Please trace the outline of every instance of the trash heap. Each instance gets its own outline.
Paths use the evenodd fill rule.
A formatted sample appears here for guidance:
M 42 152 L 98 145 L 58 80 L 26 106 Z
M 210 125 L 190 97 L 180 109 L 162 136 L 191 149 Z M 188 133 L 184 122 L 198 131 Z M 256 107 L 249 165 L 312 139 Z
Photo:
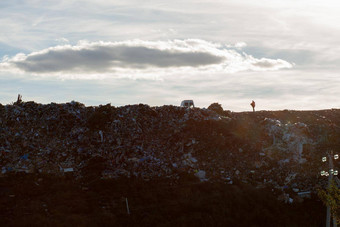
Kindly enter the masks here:
M 324 118 L 317 112 L 278 112 L 232 113 L 227 116 L 221 116 L 213 111 L 206 109 L 171 106 L 151 107 L 143 104 L 114 107 L 109 104 L 96 107 L 87 107 L 80 103 L 74 101 L 64 104 L 53 103 L 44 105 L 33 102 L 22 102 L 4 106 L 0 104 L 0 161 L 1 175 L 4 176 L 12 172 L 41 173 L 60 175 L 71 174 L 79 178 L 94 174 L 101 178 L 136 177 L 147 180 L 157 177 L 165 177 L 177 181 L 183 172 L 197 176 L 202 181 L 223 181 L 230 184 L 239 181 L 261 187 L 270 187 L 278 189 L 289 188 L 295 192 L 311 190 L 320 182 L 319 172 L 322 164 L 319 159 L 323 155 L 317 147 L 329 143 L 321 135 L 325 132 L 335 137 L 339 134 L 338 121 L 332 119 L 339 119 L 340 112 L 336 110 L 329 110 L 329 119 Z
M 210 110 L 188 109 L 173 106 L 151 107 L 143 104 L 116 108 L 109 105 L 94 107 L 87 107 L 77 102 L 72 102 L 64 104 L 53 104 L 43 105 L 32 102 L 24 102 L 19 104 L 0 106 L 0 162 L 2 175 L 12 171 L 29 173 L 38 172 L 60 174 L 70 172 L 81 175 L 81 171 L 88 161 L 94 158 L 101 160 L 103 167 L 103 177 L 138 176 L 149 178 L 155 176 L 168 176 L 171 172 L 179 158 L 177 154 L 186 140 L 181 135 L 182 128 L 189 119 L 197 121 L 206 120 L 217 120 L 221 118 Z

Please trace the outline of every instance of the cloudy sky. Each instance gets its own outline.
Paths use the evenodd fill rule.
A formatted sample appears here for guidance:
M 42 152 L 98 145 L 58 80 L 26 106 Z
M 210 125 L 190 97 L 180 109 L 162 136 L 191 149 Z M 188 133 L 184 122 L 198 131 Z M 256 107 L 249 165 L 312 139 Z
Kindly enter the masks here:
M 234 111 L 251 111 L 250 101 L 255 100 L 258 110 L 270 110 L 293 109 L 302 110 L 313 109 L 340 108 L 340 23 L 340 1 L 330 0 L 321 1 L 307 0 L 237 0 L 180 0 L 165 1 L 147 0 L 104 0 L 12 0 L 0 2 L 0 103 L 7 104 L 16 100 L 17 94 L 22 94 L 24 102 L 32 100 L 41 103 L 78 101 L 88 105 L 96 105 L 110 103 L 116 106 L 143 103 L 153 106 L 168 105 L 179 105 L 183 99 L 193 99 L 197 107 L 205 107 L 214 102 L 218 102 L 226 109 Z

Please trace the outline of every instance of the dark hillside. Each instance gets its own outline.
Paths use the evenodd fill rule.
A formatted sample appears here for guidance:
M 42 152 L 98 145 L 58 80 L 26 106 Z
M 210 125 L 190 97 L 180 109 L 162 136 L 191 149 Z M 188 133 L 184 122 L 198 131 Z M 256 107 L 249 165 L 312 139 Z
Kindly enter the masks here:
M 234 113 L 226 112 L 217 113 L 208 109 L 189 109 L 173 106 L 150 107 L 144 104 L 114 107 L 109 104 L 97 107 L 87 107 L 77 102 L 43 105 L 32 102 L 21 102 L 4 106 L 0 104 L 0 164 L 2 180 L 1 195 L 4 202 L 2 208 L 7 217 L 20 222 L 19 216 L 26 212 L 32 214 L 21 218 L 29 219 L 34 217 L 32 210 L 38 209 L 37 214 L 42 214 L 40 201 L 49 199 L 51 194 L 58 196 L 49 204 L 56 210 L 55 225 L 62 223 L 72 223 L 73 219 L 81 218 L 86 223 L 109 220 L 119 225 L 124 225 L 125 221 L 130 225 L 154 223 L 158 220 L 165 225 L 179 225 L 190 226 L 195 222 L 214 226 L 220 223 L 265 225 L 271 220 L 280 216 L 282 226 L 291 226 L 296 223 L 302 225 L 299 218 L 306 220 L 312 212 L 312 208 L 317 211 L 307 226 L 315 226 L 319 225 L 322 206 L 316 199 L 302 199 L 298 192 L 308 192 L 313 197 L 317 187 L 324 187 L 327 179 L 320 177 L 320 171 L 326 167 L 320 158 L 328 152 L 340 152 L 340 110 L 300 111 L 269 111 Z M 108 191 L 115 195 L 115 199 L 123 197 L 131 197 L 131 209 L 142 209 L 145 216 L 133 212 L 132 216 L 127 217 L 114 210 L 104 214 L 98 204 L 100 196 Z M 42 187 L 37 179 L 52 183 Z M 158 209 L 144 209 L 145 203 Z M 47 216 L 43 218 L 39 216 L 41 222 L 50 221 Z M 13 198 L 10 190 L 18 190 Z M 67 213 L 74 216 L 62 220 Z M 120 188 L 125 188 L 129 193 L 124 194 Z M 262 210 L 263 220 L 257 210 Z M 339 164 L 337 159 L 335 163 L 336 169 Z M 54 188 L 47 187 L 56 183 Z M 122 178 L 125 183 L 120 185 Z M 307 215 L 304 209 L 309 210 Z

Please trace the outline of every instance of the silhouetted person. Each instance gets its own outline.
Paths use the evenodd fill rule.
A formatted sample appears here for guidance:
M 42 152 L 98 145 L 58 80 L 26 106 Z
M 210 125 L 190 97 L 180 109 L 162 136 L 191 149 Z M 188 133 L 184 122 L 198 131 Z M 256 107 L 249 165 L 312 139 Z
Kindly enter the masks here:
M 255 103 L 253 99 L 250 105 L 252 106 L 253 110 L 254 113 L 255 111 Z

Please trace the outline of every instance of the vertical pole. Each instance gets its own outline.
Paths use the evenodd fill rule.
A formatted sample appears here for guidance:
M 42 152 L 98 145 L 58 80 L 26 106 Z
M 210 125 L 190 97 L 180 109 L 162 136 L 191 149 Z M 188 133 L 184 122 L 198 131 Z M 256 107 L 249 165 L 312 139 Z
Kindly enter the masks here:
M 333 162 L 332 157 L 333 159 L 333 153 L 331 153 L 330 160 L 330 168 L 333 169 L 333 173 L 330 175 L 332 175 L 331 180 L 333 180 L 334 168 Z M 333 227 L 337 227 L 337 221 L 335 216 L 333 214 Z
M 332 151 L 331 154 L 328 154 L 329 164 L 329 169 L 328 173 L 329 171 L 328 184 L 328 188 L 330 187 L 332 179 L 333 179 L 333 173 L 330 172 L 330 169 L 333 169 L 332 155 Z M 330 227 L 331 219 L 331 212 L 329 204 L 327 207 L 326 227 Z M 334 225 L 334 216 L 333 218 L 333 227 Z
M 330 214 L 330 207 L 328 204 L 327 208 L 327 212 L 326 223 L 326 227 L 330 227 L 330 217 L 331 219 Z
M 128 203 L 128 199 L 126 197 L 126 202 L 127 212 L 129 216 L 130 214 L 130 212 Z

